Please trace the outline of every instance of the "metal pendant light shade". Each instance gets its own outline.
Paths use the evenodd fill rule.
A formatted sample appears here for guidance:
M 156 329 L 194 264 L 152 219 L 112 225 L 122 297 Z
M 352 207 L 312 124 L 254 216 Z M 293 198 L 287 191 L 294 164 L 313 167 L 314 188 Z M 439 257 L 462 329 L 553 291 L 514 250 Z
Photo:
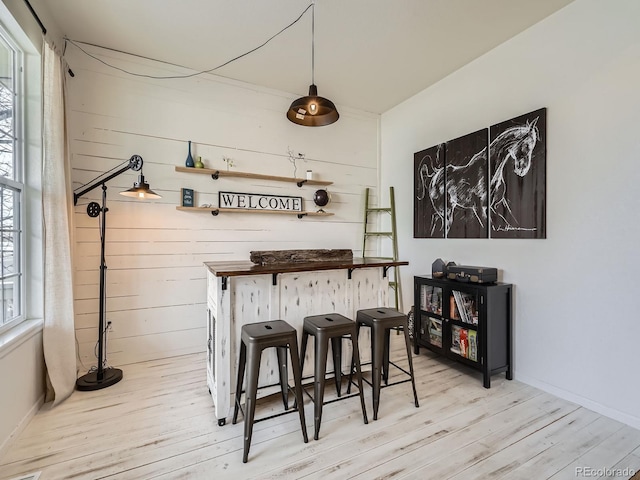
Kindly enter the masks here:
M 287 112 L 287 118 L 294 123 L 305 126 L 322 126 L 331 124 L 338 120 L 339 114 L 333 102 L 323 97 L 317 96 L 317 86 L 312 84 L 309 88 L 309 95 L 304 97 L 299 98 L 294 101 Z
M 126 191 L 120 192 L 121 195 L 135 198 L 154 199 L 161 198 L 161 196 L 153 191 L 149 188 L 149 184 L 145 182 L 144 175 L 140 174 L 137 182 L 134 182 L 134 186 Z
M 293 101 L 286 114 L 288 119 L 293 123 L 304 126 L 323 126 L 332 124 L 338 120 L 339 114 L 333 102 L 323 97 L 318 96 L 314 79 L 315 53 L 314 55 L 315 19 L 315 3 L 312 3 L 312 83 L 309 88 L 309 92 L 308 96 L 302 97 Z

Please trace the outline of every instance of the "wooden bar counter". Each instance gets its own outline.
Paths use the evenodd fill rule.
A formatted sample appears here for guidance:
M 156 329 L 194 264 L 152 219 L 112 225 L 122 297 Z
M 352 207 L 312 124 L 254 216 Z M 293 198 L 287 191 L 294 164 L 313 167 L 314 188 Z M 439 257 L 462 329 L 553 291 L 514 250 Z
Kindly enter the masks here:
M 408 265 L 409 262 L 375 258 L 357 258 L 344 261 L 292 263 L 259 265 L 249 262 L 207 262 L 207 383 L 212 396 L 219 425 L 224 425 L 229 414 L 235 389 L 235 381 L 241 329 L 243 324 L 279 319 L 284 320 L 296 328 L 301 339 L 303 320 L 305 316 L 336 312 L 354 320 L 357 310 L 389 305 L 389 286 L 387 271 L 390 267 Z M 276 355 L 268 349 L 263 355 L 260 372 L 259 387 L 273 385 L 278 382 L 278 367 Z M 370 339 L 368 329 L 363 329 L 360 340 L 360 353 L 365 362 L 370 354 Z M 308 349 L 303 376 L 313 375 L 313 349 Z M 351 346 L 346 341 L 343 348 L 343 367 L 347 372 L 351 356 Z M 333 367 L 329 361 L 328 370 Z

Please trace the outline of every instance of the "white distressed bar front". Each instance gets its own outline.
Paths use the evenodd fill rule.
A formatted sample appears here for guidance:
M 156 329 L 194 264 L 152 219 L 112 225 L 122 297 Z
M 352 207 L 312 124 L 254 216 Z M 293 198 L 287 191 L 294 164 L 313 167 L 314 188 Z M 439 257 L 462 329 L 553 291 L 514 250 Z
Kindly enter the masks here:
M 305 271 L 257 274 L 253 272 L 228 276 L 218 266 L 227 264 L 207 263 L 207 382 L 214 404 L 219 425 L 224 425 L 233 404 L 241 327 L 245 324 L 277 319 L 282 319 L 298 330 L 298 344 L 301 340 L 303 320 L 306 316 L 328 313 L 339 313 L 354 320 L 358 309 L 388 306 L 389 298 L 389 284 L 386 272 L 389 261 L 351 269 L 342 265 L 333 269 L 315 270 L 313 264 Z M 273 385 L 278 382 L 278 366 L 275 351 L 268 349 L 263 353 L 260 370 L 259 387 Z M 362 361 L 367 362 L 370 356 L 370 332 L 365 328 L 360 335 L 360 352 Z M 309 344 L 305 358 L 304 378 L 313 375 L 313 342 Z M 351 345 L 346 341 L 343 350 L 343 369 L 348 372 L 351 356 Z M 266 394 L 275 390 L 265 389 Z M 403 265 L 407 262 L 395 262 Z

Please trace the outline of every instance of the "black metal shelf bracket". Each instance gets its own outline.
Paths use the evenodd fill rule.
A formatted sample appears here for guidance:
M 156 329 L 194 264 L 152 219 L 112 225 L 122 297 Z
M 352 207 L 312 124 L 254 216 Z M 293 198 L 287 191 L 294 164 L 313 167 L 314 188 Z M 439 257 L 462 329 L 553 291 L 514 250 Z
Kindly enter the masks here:
M 305 180 L 298 181 L 297 184 L 298 187 L 302 187 L 305 183 L 307 183 L 308 180 L 305 179 Z
M 387 272 L 390 267 L 391 266 L 387 266 L 383 267 L 383 278 L 386 278 L 387 276 Z
M 218 216 L 220 212 L 219 209 L 216 209 L 211 211 L 212 216 Z
M 277 285 L 277 277 L 278 273 L 273 273 L 272 276 L 272 285 L 275 286 Z
M 300 219 L 304 217 L 305 216 L 307 216 L 307 213 L 301 213 L 296 216 Z
M 212 174 L 211 173 L 211 178 L 214 180 L 218 180 L 220 176 L 220 173 L 221 172 L 217 171 Z
M 352 272 L 355 270 L 352 268 L 348 268 L 348 279 L 351 280 L 352 278 Z
M 222 276 L 221 279 L 221 283 L 222 283 L 221 287 L 223 291 L 227 290 L 228 284 L 228 276 Z

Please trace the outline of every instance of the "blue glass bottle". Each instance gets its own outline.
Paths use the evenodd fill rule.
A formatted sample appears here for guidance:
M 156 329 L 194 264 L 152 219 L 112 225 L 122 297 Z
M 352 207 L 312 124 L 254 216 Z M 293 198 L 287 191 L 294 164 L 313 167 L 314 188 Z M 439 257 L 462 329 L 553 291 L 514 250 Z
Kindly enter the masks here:
M 188 141 L 188 155 L 186 159 L 185 166 L 188 167 L 194 167 L 194 161 L 191 152 L 191 141 Z

